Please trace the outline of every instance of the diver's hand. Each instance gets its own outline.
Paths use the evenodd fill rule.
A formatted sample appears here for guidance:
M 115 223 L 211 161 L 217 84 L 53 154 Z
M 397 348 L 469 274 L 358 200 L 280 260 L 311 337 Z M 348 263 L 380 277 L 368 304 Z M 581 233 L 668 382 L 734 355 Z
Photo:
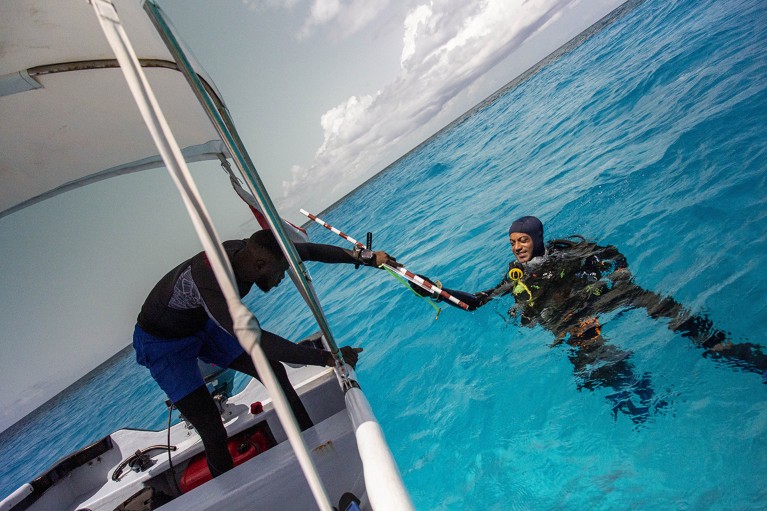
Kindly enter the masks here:
M 478 303 L 477 307 L 484 305 L 493 299 L 493 298 L 492 294 L 486 291 L 481 291 L 483 292 L 479 292 L 475 295 L 478 300 L 479 303 Z
M 425 289 L 419 285 L 409 280 L 410 287 L 418 294 L 423 297 L 430 297 L 435 299 L 439 297 L 439 293 L 433 293 Z M 429 278 L 422 274 L 418 274 L 418 276 L 431 285 L 437 287 L 441 289 L 441 285 L 433 283 Z
M 606 277 L 611 280 L 614 284 L 619 284 L 627 282 L 631 279 L 631 271 L 627 268 L 618 268 Z
M 358 354 L 362 352 L 364 348 L 356 348 L 348 346 L 340 347 L 341 354 L 345 362 L 355 369 L 359 358 Z M 329 354 L 325 365 L 331 367 L 335 365 L 335 360 L 332 354 Z

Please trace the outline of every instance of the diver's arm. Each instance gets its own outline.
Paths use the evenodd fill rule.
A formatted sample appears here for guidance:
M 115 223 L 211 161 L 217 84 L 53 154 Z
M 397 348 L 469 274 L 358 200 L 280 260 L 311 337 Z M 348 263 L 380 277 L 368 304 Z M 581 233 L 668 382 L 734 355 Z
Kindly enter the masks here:
M 692 340 L 695 345 L 706 350 L 702 353 L 705 358 L 715 359 L 751 372 L 760 373 L 767 384 L 767 356 L 764 352 L 763 346 L 749 342 L 733 343 L 728 333 L 715 327 L 712 320 L 705 315 L 690 314 L 680 307 L 680 312 L 678 316 L 670 321 L 668 326 L 672 330 Z
M 475 294 L 458 290 L 454 290 L 446 288 L 442 288 L 442 290 L 468 305 L 468 311 L 473 311 L 480 307 L 489 301 L 491 299 L 479 293 Z M 440 295 L 436 300 L 448 303 L 448 304 L 463 310 L 461 307 L 449 300 L 444 300 Z
M 473 311 L 490 301 L 493 297 L 508 293 L 499 291 L 503 286 L 503 282 L 497 286 L 488 290 L 476 293 L 472 293 L 464 291 L 451 289 L 442 287 L 439 282 L 435 283 L 427 277 L 423 275 L 419 275 L 421 278 L 468 305 L 468 311 Z M 436 293 L 431 293 L 413 282 L 409 282 L 410 286 L 418 295 L 425 297 L 429 297 L 438 302 L 444 302 L 457 308 L 464 309 L 450 300 L 446 300 L 440 295 Z
M 461 291 L 447 289 L 443 289 L 448 293 L 463 301 L 469 306 L 469 311 L 473 311 L 489 302 L 494 298 L 506 295 L 512 290 L 508 280 L 504 279 L 499 284 L 492 288 L 475 293 L 469 293 Z M 451 303 L 451 305 L 458 306 Z
M 655 319 L 662 318 L 669 318 L 668 328 L 673 331 L 691 339 L 696 345 L 710 350 L 723 342 L 727 342 L 727 333 L 715 328 L 712 321 L 706 316 L 693 314 L 671 296 L 664 296 L 641 287 L 634 283 L 629 274 L 627 268 L 620 268 L 607 277 L 613 281 L 613 285 L 609 292 L 603 294 L 600 300 L 600 313 L 621 307 L 644 308 L 649 316 Z
M 698 347 L 704 350 L 703 357 L 716 359 L 745 370 L 764 374 L 767 369 L 767 356 L 760 345 L 747 342 L 733 343 L 728 333 L 716 327 L 711 319 L 706 314 L 693 314 L 670 296 L 663 296 L 644 289 L 629 281 L 625 281 L 611 289 L 607 296 L 618 297 L 614 301 L 616 306 L 629 306 L 645 309 L 650 317 L 655 318 L 665 317 L 670 320 L 667 325 L 669 329 L 689 339 Z

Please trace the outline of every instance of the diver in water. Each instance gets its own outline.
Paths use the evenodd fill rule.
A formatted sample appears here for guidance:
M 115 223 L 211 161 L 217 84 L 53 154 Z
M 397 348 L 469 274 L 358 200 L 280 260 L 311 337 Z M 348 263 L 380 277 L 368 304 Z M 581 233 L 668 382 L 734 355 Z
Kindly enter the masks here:
M 691 339 L 696 346 L 704 349 L 703 355 L 749 371 L 767 375 L 767 357 L 758 345 L 747 343 L 733 344 L 724 331 L 716 329 L 708 317 L 692 314 L 670 297 L 664 297 L 640 287 L 633 282 L 626 259 L 614 246 L 600 246 L 577 235 L 544 243 L 543 225 L 537 217 L 525 216 L 513 222 L 509 230 L 509 238 L 514 256 L 502 281 L 493 288 L 476 293 L 447 289 L 443 290 L 468 304 L 472 311 L 498 297 L 512 294 L 516 303 L 507 311 L 514 321 L 523 326 L 532 327 L 539 324 L 555 335 L 555 346 L 566 342 L 579 387 L 591 390 L 601 387 L 611 387 L 615 392 L 607 397 L 613 402 L 613 411 L 626 413 L 635 423 L 643 422 L 652 408 L 661 408 L 667 403 L 655 399 L 647 374 L 637 376 L 629 359 L 632 354 L 607 343 L 598 316 L 619 308 L 644 308 L 652 318 L 669 318 L 669 329 Z M 428 292 L 411 285 L 421 296 L 428 296 Z

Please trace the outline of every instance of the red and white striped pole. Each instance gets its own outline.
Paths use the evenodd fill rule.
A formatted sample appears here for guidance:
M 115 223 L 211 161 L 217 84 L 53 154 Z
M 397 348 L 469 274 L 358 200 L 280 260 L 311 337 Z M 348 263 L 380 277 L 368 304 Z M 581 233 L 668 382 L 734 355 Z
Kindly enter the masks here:
M 466 310 L 469 308 L 467 304 L 434 285 L 426 281 L 422 278 L 406 269 L 405 266 L 395 267 L 385 264 L 383 266 L 395 273 L 414 283 L 420 287 L 431 293 L 436 293 L 444 299 L 449 301 Z M 361 249 L 367 248 L 355 239 L 330 225 L 321 219 L 301 208 L 300 212 L 312 220 L 350 242 Z

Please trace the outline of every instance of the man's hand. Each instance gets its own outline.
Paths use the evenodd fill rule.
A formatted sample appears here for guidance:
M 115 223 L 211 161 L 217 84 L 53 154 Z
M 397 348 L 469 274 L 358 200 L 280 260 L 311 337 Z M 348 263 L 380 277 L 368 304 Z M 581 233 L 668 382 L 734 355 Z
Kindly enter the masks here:
M 345 362 L 351 366 L 351 367 L 356 369 L 356 365 L 359 357 L 358 354 L 362 352 L 364 348 L 356 348 L 348 346 L 340 347 L 341 354 Z M 331 367 L 335 365 L 335 361 L 332 354 L 329 354 L 327 360 L 326 365 Z
M 374 254 L 374 261 L 371 266 L 379 267 L 386 264 L 392 267 L 398 267 L 403 266 L 397 262 L 395 258 L 384 251 L 375 251 Z
M 361 264 L 367 266 L 379 268 L 384 264 L 386 264 L 392 267 L 401 267 L 402 265 L 396 261 L 396 258 L 383 251 L 376 251 L 368 250 L 357 247 L 353 251 L 344 249 L 356 260 L 355 267 L 357 267 Z
M 363 348 L 358 347 L 356 348 L 348 346 L 340 347 L 340 350 L 345 362 L 351 366 L 351 367 L 356 369 L 356 365 L 359 358 L 358 354 L 362 352 Z

